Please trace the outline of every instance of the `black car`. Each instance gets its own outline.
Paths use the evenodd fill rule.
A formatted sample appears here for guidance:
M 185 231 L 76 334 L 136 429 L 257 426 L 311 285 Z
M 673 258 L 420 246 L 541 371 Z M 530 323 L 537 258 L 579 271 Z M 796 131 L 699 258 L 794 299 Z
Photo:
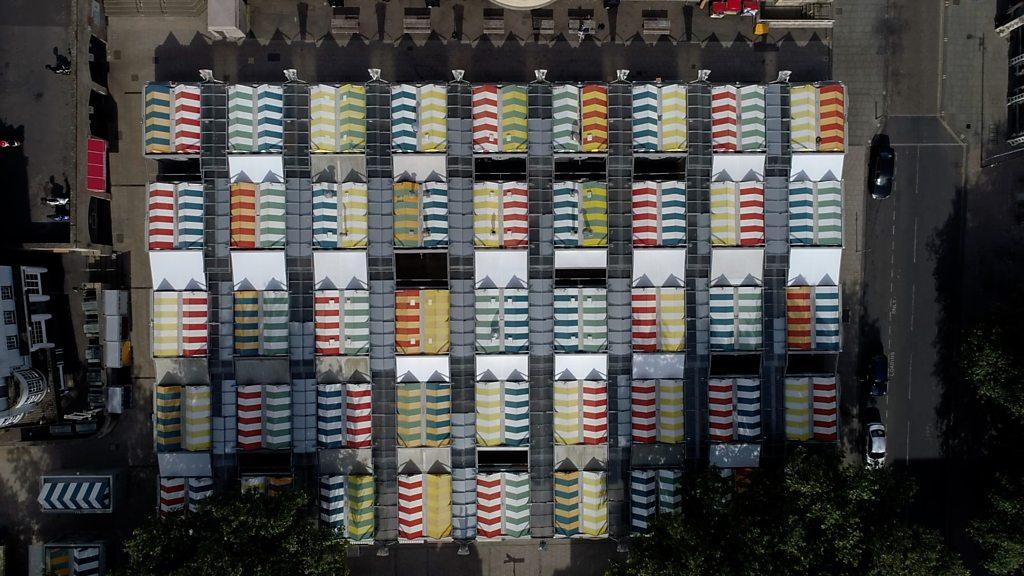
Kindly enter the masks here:
M 880 354 L 872 358 L 871 363 L 869 376 L 871 381 L 871 388 L 870 395 L 878 397 L 887 395 L 888 383 L 888 364 L 886 356 Z
M 885 199 L 891 194 L 893 186 L 895 166 L 895 151 L 890 143 L 889 137 L 884 134 L 879 134 L 873 139 L 870 151 L 869 164 L 869 175 L 868 188 L 873 198 L 878 199 Z

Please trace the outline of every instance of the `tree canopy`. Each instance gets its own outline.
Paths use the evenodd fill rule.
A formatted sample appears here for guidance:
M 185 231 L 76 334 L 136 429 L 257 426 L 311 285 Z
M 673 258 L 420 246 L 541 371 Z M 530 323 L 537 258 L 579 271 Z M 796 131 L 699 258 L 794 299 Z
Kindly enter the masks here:
M 841 464 L 837 454 L 812 454 L 799 449 L 784 465 L 755 470 L 742 482 L 708 470 L 690 473 L 684 479 L 680 514 L 655 519 L 651 533 L 631 538 L 628 559 L 611 572 L 623 576 L 690 576 L 849 575 L 960 576 L 968 573 L 935 533 L 906 523 L 905 516 L 913 494 L 912 483 L 887 469 L 868 470 L 861 466 Z
M 252 490 L 211 497 L 197 511 L 181 516 L 154 519 L 136 530 L 125 544 L 128 562 L 123 573 L 135 576 L 344 576 L 348 574 L 346 563 L 345 542 L 340 536 L 319 527 L 306 513 L 307 498 L 299 490 L 267 495 Z

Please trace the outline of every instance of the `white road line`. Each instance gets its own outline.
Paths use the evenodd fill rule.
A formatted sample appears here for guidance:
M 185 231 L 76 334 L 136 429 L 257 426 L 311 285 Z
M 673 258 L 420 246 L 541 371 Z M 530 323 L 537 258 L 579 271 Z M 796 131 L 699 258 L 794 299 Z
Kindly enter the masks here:
M 906 443 L 905 462 L 909 464 L 910 448 L 910 437 L 911 439 L 910 433 L 911 423 L 908 417 L 907 424 L 906 439 Z
M 917 263 L 917 256 L 918 234 L 918 218 L 919 217 L 915 216 L 914 223 L 913 249 L 913 263 Z

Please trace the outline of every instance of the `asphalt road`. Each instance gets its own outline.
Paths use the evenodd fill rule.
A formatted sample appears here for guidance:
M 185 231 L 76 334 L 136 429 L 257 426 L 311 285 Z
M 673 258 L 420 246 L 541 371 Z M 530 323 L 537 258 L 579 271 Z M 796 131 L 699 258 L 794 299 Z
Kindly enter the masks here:
M 864 295 L 865 313 L 861 327 L 860 365 L 862 370 L 869 358 L 884 351 L 888 356 L 890 376 L 889 395 L 876 401 L 888 431 L 888 461 L 905 463 L 940 458 L 939 422 L 936 411 L 941 394 L 956 319 L 949 313 L 946 301 L 954 295 L 961 267 L 958 254 L 962 228 L 958 200 L 964 169 L 964 149 L 934 117 L 903 117 L 890 119 L 886 127 L 896 149 L 897 161 L 896 180 L 892 196 L 885 200 L 866 199 L 866 259 L 864 273 Z M 872 402 L 862 385 L 861 404 Z

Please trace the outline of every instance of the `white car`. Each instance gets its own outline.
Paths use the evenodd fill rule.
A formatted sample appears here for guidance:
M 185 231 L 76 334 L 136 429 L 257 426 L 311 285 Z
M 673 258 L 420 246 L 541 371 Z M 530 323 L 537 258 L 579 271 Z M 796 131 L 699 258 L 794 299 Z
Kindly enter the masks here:
M 880 422 L 876 422 L 868 425 L 866 433 L 866 460 L 868 467 L 880 467 L 884 465 L 886 454 L 886 430 L 884 425 Z

